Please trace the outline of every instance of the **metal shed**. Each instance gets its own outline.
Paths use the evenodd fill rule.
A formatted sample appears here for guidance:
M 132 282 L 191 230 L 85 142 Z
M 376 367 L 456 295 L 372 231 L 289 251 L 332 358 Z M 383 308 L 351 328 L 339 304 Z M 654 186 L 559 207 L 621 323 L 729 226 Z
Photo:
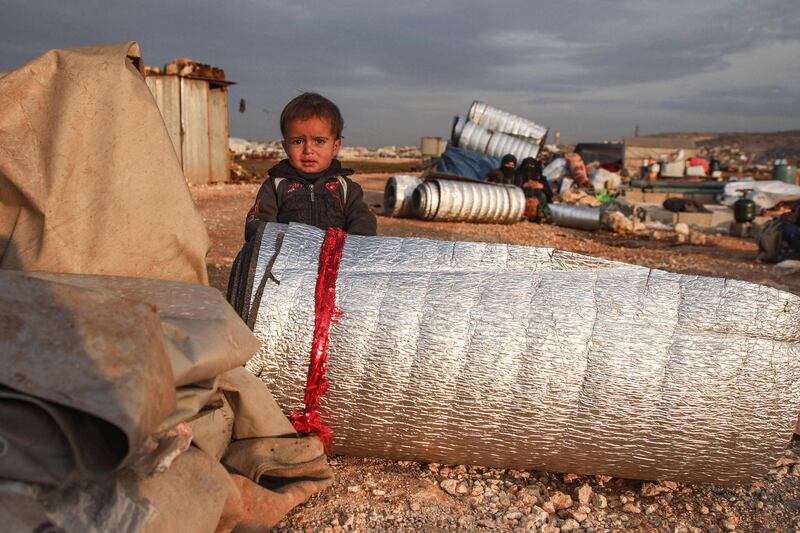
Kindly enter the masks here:
M 146 68 L 146 80 L 160 110 L 177 155 L 181 162 L 186 181 L 191 184 L 229 181 L 230 158 L 228 148 L 229 129 L 228 124 L 228 86 L 235 83 L 225 79 L 224 70 L 187 59 L 176 59 L 162 70 L 158 68 Z

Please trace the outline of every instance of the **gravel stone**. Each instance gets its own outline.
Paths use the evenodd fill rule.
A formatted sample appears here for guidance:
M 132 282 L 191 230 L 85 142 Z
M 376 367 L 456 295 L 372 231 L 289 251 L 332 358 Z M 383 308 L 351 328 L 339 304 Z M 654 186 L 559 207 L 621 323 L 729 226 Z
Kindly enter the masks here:
M 591 499 L 591 504 L 596 508 L 600 509 L 604 509 L 608 507 L 607 499 L 604 495 L 600 494 L 594 493 Z
M 440 487 L 447 493 L 454 496 L 457 494 L 456 490 L 458 483 L 455 479 L 446 479 L 440 482 Z
M 569 495 L 559 491 L 556 491 L 550 496 L 549 501 L 553 503 L 554 507 L 558 510 L 565 509 L 569 509 L 573 504 L 573 500 Z
M 593 490 L 589 484 L 583 484 L 577 491 L 578 500 L 582 505 L 586 505 L 591 501 L 592 493 L 593 495 Z

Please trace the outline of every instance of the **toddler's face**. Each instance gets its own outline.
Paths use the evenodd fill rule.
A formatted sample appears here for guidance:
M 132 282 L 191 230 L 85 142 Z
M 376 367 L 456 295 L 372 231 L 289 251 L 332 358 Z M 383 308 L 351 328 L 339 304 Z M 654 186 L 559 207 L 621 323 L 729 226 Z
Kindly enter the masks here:
M 341 143 L 340 139 L 333 134 L 330 123 L 326 118 L 312 117 L 305 120 L 295 120 L 288 123 L 286 135 L 283 141 L 283 145 L 292 166 L 301 172 L 314 173 L 322 171 L 329 167 L 332 161 L 337 154 Z

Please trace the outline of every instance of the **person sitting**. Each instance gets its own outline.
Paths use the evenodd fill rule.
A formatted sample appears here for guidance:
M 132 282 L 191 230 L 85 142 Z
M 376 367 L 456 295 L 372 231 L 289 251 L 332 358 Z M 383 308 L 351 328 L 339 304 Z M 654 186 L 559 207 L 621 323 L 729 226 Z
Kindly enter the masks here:
M 779 217 L 782 224 L 780 235 L 780 245 L 778 255 L 778 261 L 790 259 L 796 260 L 800 258 L 800 205 L 797 205 L 789 212 Z
M 525 216 L 532 221 L 540 221 L 549 217 L 549 210 L 548 206 L 553 198 L 553 192 L 547 180 L 542 173 L 542 163 L 535 158 L 529 157 L 523 160 L 520 166 L 518 173 L 520 185 L 525 193 L 526 201 L 526 205 Z
M 505 154 L 502 159 L 500 168 L 493 170 L 487 177 L 487 181 L 494 183 L 514 185 L 518 185 L 518 175 L 516 167 L 517 163 L 516 157 L 512 154 Z

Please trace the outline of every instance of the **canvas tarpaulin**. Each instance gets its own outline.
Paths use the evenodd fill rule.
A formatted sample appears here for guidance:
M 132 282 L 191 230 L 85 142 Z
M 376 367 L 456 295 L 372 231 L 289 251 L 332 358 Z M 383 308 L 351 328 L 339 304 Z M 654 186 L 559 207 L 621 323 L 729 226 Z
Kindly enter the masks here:
M 252 333 L 214 288 L 169 281 L 46 273 L 28 273 L 0 270 L 0 295 L 3 324 L 0 346 L 4 364 L 0 366 L 0 434 L 7 452 L 0 460 L 0 478 L 59 487 L 81 494 L 81 498 L 65 498 L 59 489 L 36 488 L 35 495 L 50 506 L 48 516 L 74 519 L 81 514 L 74 502 L 88 500 L 95 506 L 111 505 L 107 512 L 130 505 L 130 494 L 145 493 L 150 486 L 155 495 L 137 528 L 180 519 L 179 510 L 187 505 L 165 508 L 158 502 L 178 498 L 183 492 L 170 483 L 196 484 L 199 472 L 191 473 L 194 464 L 213 477 L 227 476 L 219 460 L 244 474 L 230 486 L 235 488 L 213 500 L 238 501 L 244 488 L 276 519 L 332 480 L 317 438 L 298 438 L 263 384 L 241 367 L 259 346 Z M 138 476 L 121 469 L 129 464 L 135 469 L 150 454 L 158 454 L 159 435 L 184 420 L 194 429 L 193 442 L 209 459 L 182 460 L 184 472 Z M 119 498 L 104 503 L 97 492 L 75 487 L 75 482 L 91 482 L 119 488 Z M 274 473 L 284 481 L 284 492 L 271 492 L 251 484 Z M 217 486 L 196 486 L 197 504 L 221 489 Z M 212 507 L 206 525 L 213 531 L 223 509 Z
M 0 268 L 117 275 L 207 283 L 205 256 L 209 243 L 204 224 L 193 203 L 163 120 L 143 77 L 139 46 L 133 43 L 50 51 L 0 79 Z
M 6 450 L 0 461 L 0 523 L 22 523 L 34 530 L 42 516 L 69 531 L 100 531 L 119 523 L 118 531 L 164 530 L 226 531 L 240 523 L 264 530 L 312 493 L 331 484 L 331 473 L 317 438 L 298 437 L 264 385 L 241 367 L 259 346 L 256 338 L 215 289 L 206 287 L 205 255 L 208 235 L 191 198 L 160 114 L 141 74 L 138 44 L 129 43 L 69 50 L 55 50 L 0 78 L 0 269 L 0 439 Z M 261 476 L 282 480 L 273 491 L 258 485 Z
M 744 281 L 676 274 L 549 249 L 490 243 L 444 242 L 412 238 L 348 236 L 344 246 L 336 287 L 336 305 L 342 314 L 331 328 L 327 365 L 330 387 L 321 405 L 334 433 L 336 453 L 523 469 L 543 469 L 630 478 L 723 483 L 745 482 L 763 476 L 788 445 L 800 407 L 800 297 Z M 315 323 L 314 281 L 324 232 L 304 225 L 267 225 L 251 283 L 259 293 L 250 311 L 263 349 L 246 366 L 267 383 L 279 404 L 288 412 L 302 406 Z

